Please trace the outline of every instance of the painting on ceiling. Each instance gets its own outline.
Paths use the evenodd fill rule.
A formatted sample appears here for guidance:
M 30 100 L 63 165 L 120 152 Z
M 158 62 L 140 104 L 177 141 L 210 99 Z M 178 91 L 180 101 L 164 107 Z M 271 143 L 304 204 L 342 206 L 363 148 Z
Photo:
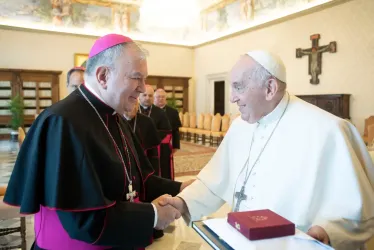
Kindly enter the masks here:
M 201 12 L 202 24 L 202 29 L 211 36 L 213 34 L 218 35 L 222 32 L 235 28 L 247 26 L 264 18 L 270 18 L 275 15 L 278 15 L 283 12 L 290 12 L 319 0 L 223 0 L 219 1 L 216 1 L 210 6 L 205 9 Z
M 187 11 L 194 13 L 194 18 L 188 18 L 189 24 L 182 27 L 175 27 L 174 22 L 167 21 L 165 26 L 155 24 L 154 20 L 163 19 L 170 16 L 170 10 L 166 7 L 147 15 L 140 15 L 145 8 L 144 0 L 13 0 L 0 0 L 0 24 L 10 26 L 63 32 L 97 36 L 111 32 L 124 33 L 129 35 L 136 40 L 159 42 L 186 45 L 194 45 L 204 42 L 245 29 L 279 18 L 282 13 L 292 14 L 317 5 L 338 0 L 195 0 L 205 2 L 204 7 L 196 8 L 195 12 L 191 9 Z M 189 15 L 185 10 L 179 9 L 173 18 Z
M 135 4 L 124 4 L 112 2 L 107 2 L 96 0 L 14 0 L 10 1 L 6 0 L 0 0 L 1 9 L 0 10 L 0 20 L 16 23 L 26 22 L 31 25 L 46 27 L 63 31 L 68 28 L 82 31 L 82 34 L 90 30 L 101 30 L 105 32 L 111 31 L 120 32 L 127 32 L 131 31 L 138 32 L 137 22 L 139 21 L 139 7 Z

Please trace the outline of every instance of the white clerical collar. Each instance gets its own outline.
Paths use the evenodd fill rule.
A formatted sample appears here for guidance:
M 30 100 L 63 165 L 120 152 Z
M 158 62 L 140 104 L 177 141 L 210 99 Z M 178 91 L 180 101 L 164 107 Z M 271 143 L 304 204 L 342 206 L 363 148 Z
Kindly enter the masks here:
M 92 86 L 89 85 L 91 84 L 84 84 L 85 87 L 97 98 L 104 103 L 109 106 L 98 94 L 92 87 Z M 114 111 L 112 115 L 115 115 L 116 113 L 116 111 Z
M 147 110 L 149 107 L 145 106 L 141 104 L 140 105 L 140 106 Z
M 262 118 L 257 122 L 260 124 L 268 124 L 279 119 L 280 118 L 287 107 L 289 96 L 289 95 L 287 91 L 285 91 L 285 93 L 281 101 L 280 102 L 273 111 L 268 114 Z

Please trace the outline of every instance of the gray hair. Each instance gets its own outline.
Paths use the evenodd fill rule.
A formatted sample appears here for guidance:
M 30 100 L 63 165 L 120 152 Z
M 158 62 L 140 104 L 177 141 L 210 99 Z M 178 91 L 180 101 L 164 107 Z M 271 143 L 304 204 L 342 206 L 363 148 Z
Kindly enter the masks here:
M 130 48 L 135 48 L 139 53 L 139 59 L 143 60 L 144 59 L 149 55 L 148 51 L 141 46 L 141 44 L 133 42 L 128 42 L 130 43 L 124 43 L 116 45 L 99 53 L 91 58 L 88 59 L 86 63 L 86 69 L 85 74 L 88 76 L 92 75 L 96 72 L 96 68 L 103 65 L 107 66 L 111 68 L 115 68 L 114 64 L 119 57 L 122 56 L 125 51 Z
M 248 80 L 253 82 L 259 84 L 259 87 L 268 87 L 267 85 L 267 81 L 272 78 L 277 80 L 279 84 L 283 86 L 284 84 L 286 87 L 286 83 L 283 82 L 274 76 L 266 70 L 263 66 L 258 63 L 256 63 L 254 67 L 249 70 L 245 72 L 245 79 L 249 79 Z

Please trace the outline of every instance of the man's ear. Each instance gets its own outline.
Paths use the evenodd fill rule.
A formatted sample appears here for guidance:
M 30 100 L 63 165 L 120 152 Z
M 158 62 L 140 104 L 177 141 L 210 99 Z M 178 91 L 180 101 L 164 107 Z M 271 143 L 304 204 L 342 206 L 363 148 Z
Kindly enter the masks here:
M 98 67 L 96 71 L 96 77 L 99 84 L 103 89 L 106 89 L 107 87 L 107 82 L 109 73 L 109 69 L 107 67 L 101 66 L 102 67 Z
M 277 80 L 272 78 L 268 80 L 267 79 L 266 86 L 266 100 L 270 101 L 271 100 L 272 100 L 278 91 L 279 86 Z

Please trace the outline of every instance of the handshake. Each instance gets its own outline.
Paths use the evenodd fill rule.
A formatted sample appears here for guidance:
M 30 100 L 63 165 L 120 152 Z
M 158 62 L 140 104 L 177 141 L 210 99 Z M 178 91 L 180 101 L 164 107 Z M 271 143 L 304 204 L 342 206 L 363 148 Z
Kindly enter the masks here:
M 171 195 L 165 194 L 152 201 L 152 204 L 156 207 L 157 211 L 157 223 L 155 229 L 163 230 L 171 224 L 175 220 L 180 218 L 184 213 L 188 212 L 188 209 L 185 203 L 181 198 L 177 197 L 172 197 Z M 191 184 L 194 180 L 190 180 L 182 183 L 180 190 L 181 191 L 186 187 Z

